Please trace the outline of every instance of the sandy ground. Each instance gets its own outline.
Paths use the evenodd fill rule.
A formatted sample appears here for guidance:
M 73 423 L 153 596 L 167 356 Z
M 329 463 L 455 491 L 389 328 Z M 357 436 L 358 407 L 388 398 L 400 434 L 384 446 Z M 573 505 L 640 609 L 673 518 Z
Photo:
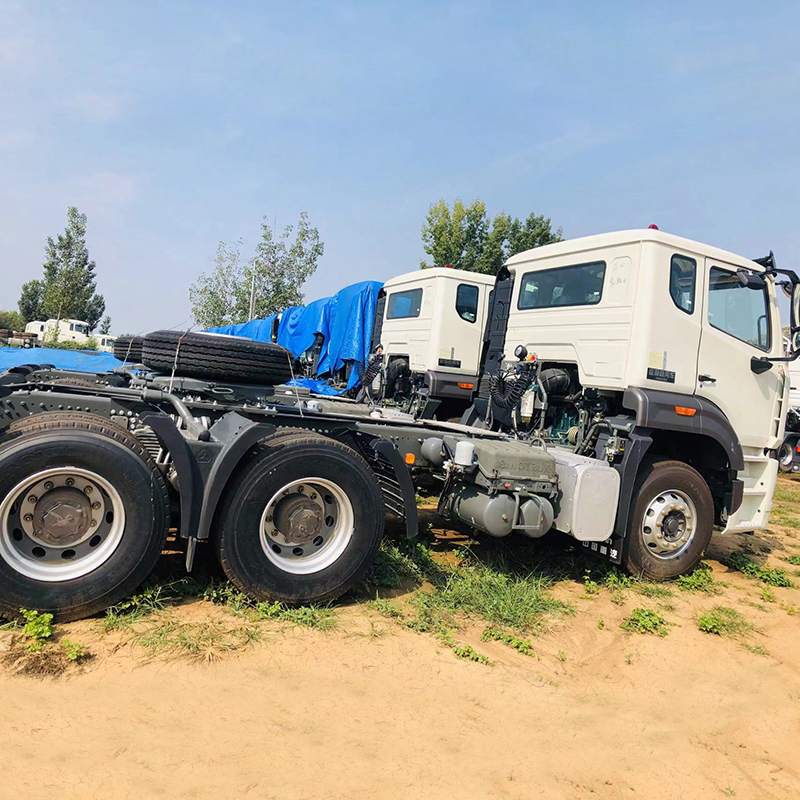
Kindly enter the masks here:
M 626 633 L 618 626 L 635 606 L 659 607 L 629 591 L 619 606 L 606 589 L 590 597 L 580 582 L 562 581 L 552 594 L 573 604 L 577 612 L 533 640 L 536 658 L 526 657 L 500 643 L 479 641 L 483 625 L 476 622 L 461 637 L 494 661 L 494 666 L 462 661 L 431 635 L 419 634 L 356 603 L 337 608 L 338 628 L 325 632 L 263 622 L 263 638 L 211 663 L 150 656 L 122 635 L 103 634 L 99 619 L 59 627 L 60 633 L 88 644 L 95 657 L 61 677 L 41 679 L 0 673 L 0 749 L 3 754 L 1 798 L 332 798 L 798 798 L 800 788 L 800 588 L 773 588 L 774 603 L 761 599 L 761 584 L 721 565 L 719 558 L 741 544 L 740 537 L 715 538 L 708 562 L 727 587 L 716 597 L 675 591 L 664 614 L 674 625 L 666 638 Z M 696 615 L 719 602 L 739 609 L 758 629 L 745 640 L 769 653 L 757 656 L 738 641 L 699 632 Z M 782 557 L 800 551 L 800 530 L 776 526 L 747 540 L 756 551 L 771 550 L 768 563 L 796 572 Z M 169 612 L 186 621 L 231 619 L 226 610 L 195 600 Z

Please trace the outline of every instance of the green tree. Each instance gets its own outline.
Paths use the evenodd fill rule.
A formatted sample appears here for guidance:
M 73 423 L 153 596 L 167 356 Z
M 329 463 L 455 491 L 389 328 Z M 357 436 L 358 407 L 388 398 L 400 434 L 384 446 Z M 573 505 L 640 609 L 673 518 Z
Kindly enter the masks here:
M 317 267 L 317 263 L 325 250 L 317 229 L 309 225 L 307 215 L 303 211 L 296 226 L 286 226 L 278 238 L 266 219 L 262 223 L 261 236 L 253 257 L 245 264 L 241 263 L 241 241 L 229 247 L 220 241 L 213 271 L 200 276 L 189 290 L 195 323 L 205 328 L 245 322 L 252 318 L 261 318 L 302 303 L 304 296 L 301 290 L 304 283 Z M 253 307 L 251 316 L 251 297 Z
M 111 330 L 111 320 L 110 316 L 106 315 L 103 319 L 100 325 L 99 332 L 102 335 L 106 335 L 110 334 Z
M 35 279 L 23 284 L 21 289 L 21 293 L 18 305 L 21 316 L 26 323 L 36 320 L 43 320 L 44 318 L 42 303 L 43 301 L 44 285 L 43 280 Z
M 17 331 L 24 330 L 25 322 L 21 314 L 16 311 L 6 311 L 0 310 L 0 329 L 7 329 Z
M 484 203 L 477 199 L 468 207 L 459 199 L 454 202 L 452 210 L 444 200 L 431 205 L 422 228 L 422 237 L 425 251 L 431 258 L 431 262 L 421 261 L 422 268 L 447 266 L 494 275 L 509 257 L 519 252 L 553 242 L 562 241 L 562 228 L 553 230 L 551 219 L 532 213 L 523 221 L 501 212 L 490 223 Z
M 93 331 L 105 312 L 104 298 L 96 292 L 95 262 L 90 260 L 86 242 L 87 217 L 75 207 L 68 207 L 66 230 L 55 239 L 48 237 L 45 248 L 46 258 L 43 279 L 27 282 L 22 288 L 19 304 L 20 311 L 26 320 L 52 318 L 58 320 L 66 318 L 78 319 L 86 322 Z

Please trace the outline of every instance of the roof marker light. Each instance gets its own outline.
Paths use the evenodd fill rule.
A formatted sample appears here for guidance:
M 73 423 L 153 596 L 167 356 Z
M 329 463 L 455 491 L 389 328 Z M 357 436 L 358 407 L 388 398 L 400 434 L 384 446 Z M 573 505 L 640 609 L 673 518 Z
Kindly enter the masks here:
M 659 227 L 655 224 L 651 224 L 647 227 L 650 229 L 657 230 L 659 230 Z

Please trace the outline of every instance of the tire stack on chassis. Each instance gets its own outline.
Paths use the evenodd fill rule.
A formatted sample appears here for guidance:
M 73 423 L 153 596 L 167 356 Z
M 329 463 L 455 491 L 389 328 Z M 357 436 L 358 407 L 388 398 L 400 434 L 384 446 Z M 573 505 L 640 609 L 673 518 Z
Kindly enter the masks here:
M 170 527 L 170 484 L 141 441 L 112 419 L 81 411 L 58 410 L 17 419 L 0 434 L 0 617 L 19 618 L 21 609 L 35 608 L 67 621 L 95 614 L 127 597 L 151 573 L 163 549 Z M 376 477 L 362 456 L 344 443 L 306 430 L 283 428 L 256 443 L 236 465 L 217 504 L 210 539 L 228 579 L 254 599 L 292 603 L 322 602 L 340 596 L 361 579 L 373 560 L 383 534 L 383 498 Z M 204 335 L 161 331 L 145 337 L 138 362 L 163 372 L 189 377 L 275 385 L 292 377 L 288 351 L 272 344 Z M 66 392 L 72 386 L 88 389 L 92 383 L 73 378 L 59 380 Z

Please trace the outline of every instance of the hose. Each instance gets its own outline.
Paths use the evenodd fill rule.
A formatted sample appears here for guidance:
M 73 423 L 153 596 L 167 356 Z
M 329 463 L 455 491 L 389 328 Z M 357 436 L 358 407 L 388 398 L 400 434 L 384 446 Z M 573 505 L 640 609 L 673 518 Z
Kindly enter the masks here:
M 503 409 L 514 409 L 520 402 L 523 396 L 530 387 L 535 378 L 535 370 L 528 369 L 522 372 L 514 380 L 508 380 L 500 375 L 490 377 L 490 396 L 493 403 Z

